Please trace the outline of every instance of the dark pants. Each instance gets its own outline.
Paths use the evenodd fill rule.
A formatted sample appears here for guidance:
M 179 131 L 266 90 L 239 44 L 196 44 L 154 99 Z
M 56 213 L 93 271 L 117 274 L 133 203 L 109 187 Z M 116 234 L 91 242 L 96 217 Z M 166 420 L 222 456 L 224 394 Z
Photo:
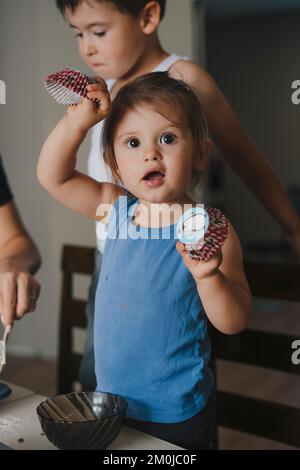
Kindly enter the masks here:
M 94 311 L 95 297 L 101 266 L 101 253 L 97 250 L 95 250 L 95 268 L 93 273 L 89 290 L 88 303 L 87 301 L 86 310 L 87 324 L 85 344 L 83 356 L 80 367 L 79 378 L 83 391 L 92 391 L 96 389 L 95 363 L 94 356 Z
M 130 428 L 137 430 L 166 441 L 188 450 L 211 450 L 217 448 L 216 412 L 215 399 L 215 393 L 213 393 L 209 399 L 205 408 L 188 420 L 176 423 L 161 423 L 136 420 L 128 418 L 124 419 L 124 425 Z

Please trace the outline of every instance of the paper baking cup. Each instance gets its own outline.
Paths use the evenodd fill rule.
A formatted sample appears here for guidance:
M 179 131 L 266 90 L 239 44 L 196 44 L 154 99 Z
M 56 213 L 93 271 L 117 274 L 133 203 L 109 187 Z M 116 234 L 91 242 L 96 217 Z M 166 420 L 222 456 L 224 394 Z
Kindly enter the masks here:
M 44 82 L 46 88 L 50 95 L 60 104 L 67 106 L 79 104 L 83 99 L 87 97 L 87 92 L 86 87 L 90 84 L 95 83 L 94 79 L 73 68 L 67 68 L 47 76 Z
M 207 261 L 213 257 L 222 247 L 228 235 L 229 225 L 227 218 L 219 209 L 213 208 L 203 209 L 205 208 L 195 207 L 185 212 L 178 222 L 177 227 L 177 237 L 181 242 L 185 244 L 185 249 L 191 258 Z

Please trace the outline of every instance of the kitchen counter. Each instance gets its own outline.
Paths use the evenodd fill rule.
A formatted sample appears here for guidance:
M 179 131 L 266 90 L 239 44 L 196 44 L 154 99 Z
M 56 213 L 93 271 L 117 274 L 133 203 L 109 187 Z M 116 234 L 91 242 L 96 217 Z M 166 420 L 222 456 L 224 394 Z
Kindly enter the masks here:
M 43 434 L 36 411 L 37 406 L 47 397 L 36 394 L 32 391 L 23 388 L 8 384 L 12 390 L 12 394 L 5 399 L 0 401 L 0 450 L 2 444 L 16 450 L 57 450 L 48 440 L 47 437 Z M 119 435 L 107 450 L 178 450 L 182 449 L 172 444 L 148 435 L 123 426 Z

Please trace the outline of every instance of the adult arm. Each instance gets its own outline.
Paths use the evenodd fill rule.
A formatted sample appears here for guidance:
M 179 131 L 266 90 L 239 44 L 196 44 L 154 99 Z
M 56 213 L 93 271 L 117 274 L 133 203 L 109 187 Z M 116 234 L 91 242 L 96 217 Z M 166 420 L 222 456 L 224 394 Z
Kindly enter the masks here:
M 290 202 L 282 185 L 271 166 L 263 157 L 261 153 L 241 126 L 236 115 L 210 75 L 199 65 L 189 61 L 180 61 L 173 66 L 169 74 L 175 78 L 183 80 L 194 88 L 205 111 L 211 135 L 229 165 L 244 182 L 250 190 L 272 215 L 282 228 L 286 237 L 296 251 L 300 256 L 300 221 Z
M 35 244 L 23 226 L 20 216 L 14 202 L 12 201 L 0 207 L 0 313 L 3 317 L 3 321 L 5 325 L 13 324 L 13 320 L 21 318 L 26 314 L 35 310 L 40 291 L 40 285 L 33 277 L 41 264 L 41 260 L 39 252 Z

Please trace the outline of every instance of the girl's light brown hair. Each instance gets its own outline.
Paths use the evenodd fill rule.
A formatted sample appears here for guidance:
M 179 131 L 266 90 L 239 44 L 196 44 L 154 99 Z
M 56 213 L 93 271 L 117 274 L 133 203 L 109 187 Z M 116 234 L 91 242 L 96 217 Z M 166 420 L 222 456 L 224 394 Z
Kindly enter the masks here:
M 127 112 L 134 109 L 141 104 L 146 104 L 152 108 L 174 124 L 184 128 L 188 127 L 191 131 L 194 145 L 194 161 L 205 158 L 207 153 L 208 130 L 207 123 L 202 108 L 195 92 L 187 85 L 183 81 L 170 78 L 167 72 L 153 72 L 142 76 L 127 84 L 121 88 L 112 103 L 110 111 L 105 121 L 102 134 L 102 139 L 104 151 L 104 160 L 110 169 L 116 182 L 119 180 L 117 163 L 114 150 L 114 142 L 117 129 Z M 198 185 L 200 178 L 199 172 L 194 169 L 190 186 L 192 191 Z

